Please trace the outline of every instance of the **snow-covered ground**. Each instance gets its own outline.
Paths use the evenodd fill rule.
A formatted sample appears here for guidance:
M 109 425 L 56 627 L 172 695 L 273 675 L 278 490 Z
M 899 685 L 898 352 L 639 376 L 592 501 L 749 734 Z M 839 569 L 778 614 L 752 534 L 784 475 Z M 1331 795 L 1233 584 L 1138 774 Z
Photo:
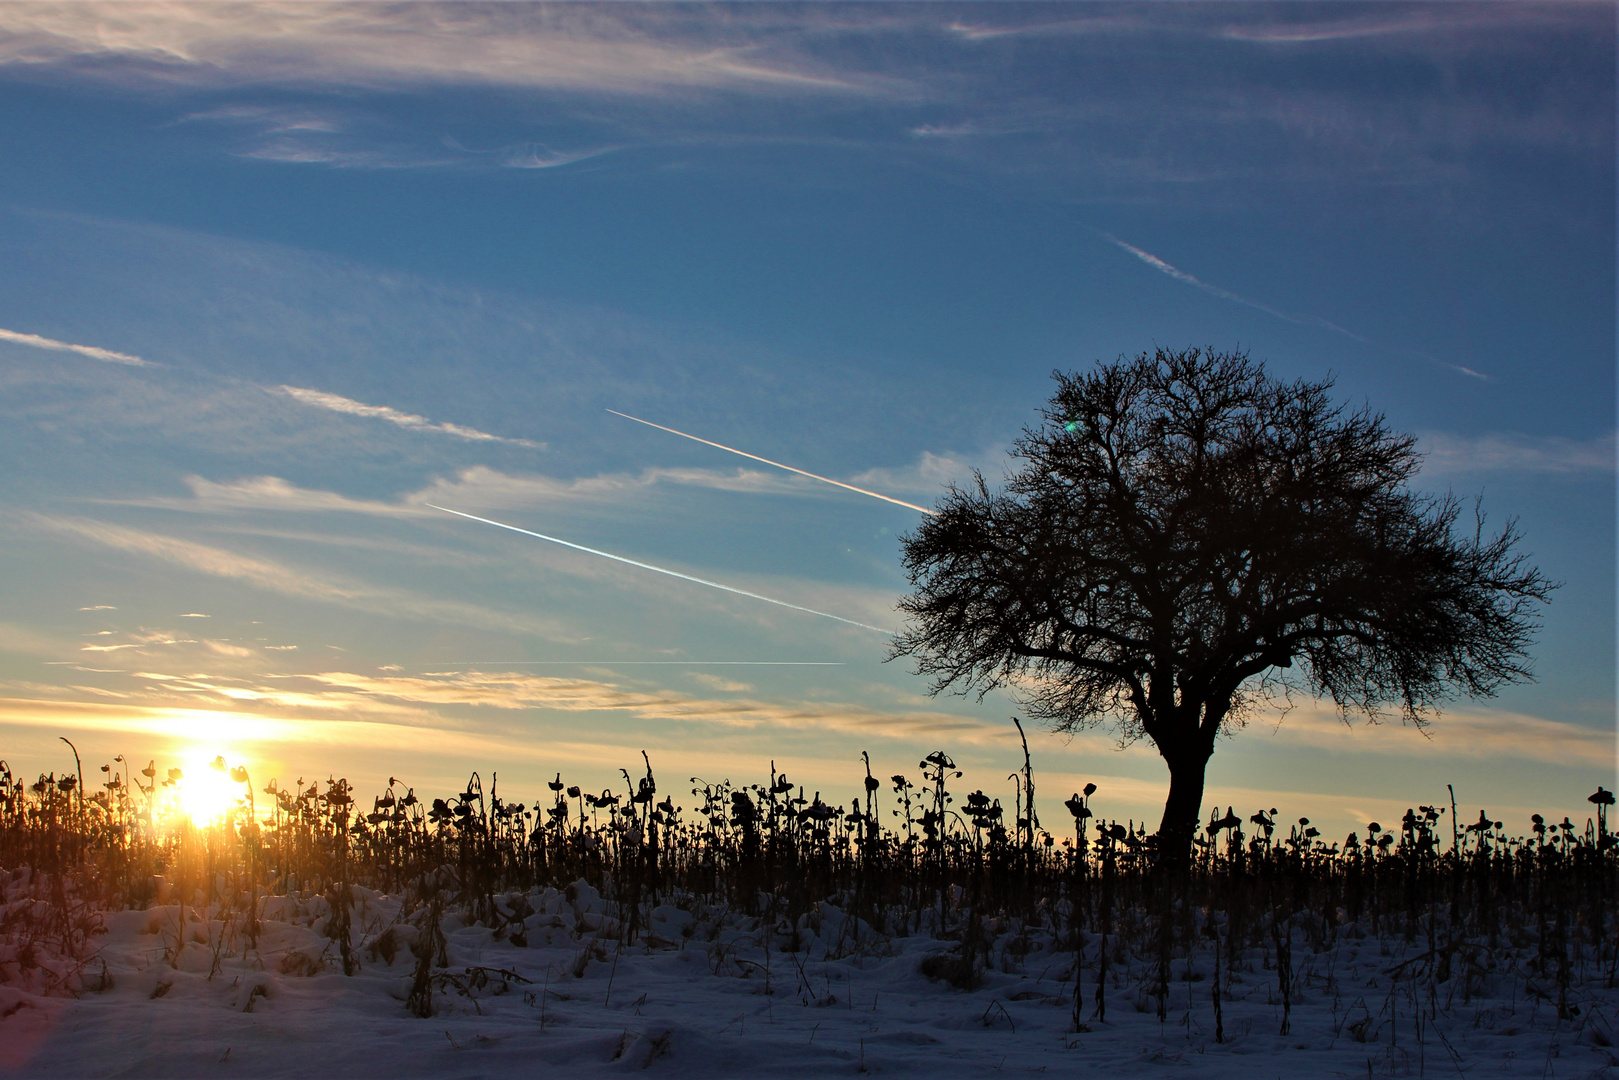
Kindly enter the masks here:
M 677 1077 L 961 1076 L 1036 1072 L 1106 1076 L 1192 1075 L 1243 1080 L 1329 1076 L 1540 1077 L 1619 1076 L 1619 992 L 1607 989 L 1606 972 L 1586 971 L 1570 993 L 1578 1018 L 1558 1020 L 1554 974 L 1537 975 L 1524 959 L 1437 983 L 1387 972 L 1428 949 L 1342 927 L 1330 952 L 1295 944 L 1291 1033 L 1283 1037 L 1277 978 L 1258 950 L 1240 959 L 1223 1008 L 1224 1043 L 1216 1042 L 1208 956 L 1191 970 L 1177 958 L 1166 1020 L 1159 1021 L 1144 961 L 1112 967 L 1105 1023 L 1094 1019 L 1095 938 L 1084 974 L 1086 1028 L 1074 1031 L 1072 955 L 1003 924 L 980 988 L 965 993 L 921 973 L 924 958 L 956 945 L 925 936 L 880 938 L 825 906 L 803 920 L 799 952 L 765 951 L 754 920 L 659 907 L 645 941 L 619 949 L 613 921 L 588 885 L 505 900 L 533 908 L 518 943 L 451 913 L 442 923 L 450 962 L 435 981 L 430 1017 L 418 1018 L 406 1007 L 418 961 L 409 946 L 430 947 L 424 932 L 396 923 L 400 900 L 360 889 L 353 925 L 359 971 L 345 976 L 325 929 L 326 901 L 269 900 L 257 950 L 243 949 L 221 923 L 188 918 L 187 943 L 175 954 L 179 911 L 173 905 L 109 914 L 98 956 L 82 969 L 79 996 L 44 996 L 0 984 L 0 1075 L 26 1077 L 426 1077 L 589 1076 L 647 1071 Z

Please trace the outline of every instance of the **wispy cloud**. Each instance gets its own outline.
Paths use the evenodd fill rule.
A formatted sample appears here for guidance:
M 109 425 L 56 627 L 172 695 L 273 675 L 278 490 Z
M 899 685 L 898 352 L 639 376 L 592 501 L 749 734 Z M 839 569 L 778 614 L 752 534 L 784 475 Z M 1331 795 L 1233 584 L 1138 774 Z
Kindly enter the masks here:
M 1116 246 L 1159 272 L 1216 297 L 1250 307 L 1290 323 L 1320 327 L 1362 344 L 1420 357 L 1430 362 L 1476 379 L 1488 380 L 1489 376 L 1470 368 L 1434 357 L 1420 351 L 1385 345 L 1367 338 L 1316 315 L 1291 313 L 1201 280 L 1149 252 L 1130 244 L 1107 232 L 1098 230 L 1099 234 Z
M 627 499 L 662 484 L 695 485 L 723 491 L 758 492 L 825 499 L 825 486 L 748 471 L 731 474 L 702 470 L 648 470 L 640 474 L 608 474 L 565 481 L 541 475 L 510 474 L 478 465 L 435 480 L 426 487 L 390 500 L 354 498 L 331 491 L 303 488 L 276 477 L 258 477 L 223 483 L 190 476 L 191 498 L 150 497 L 104 501 L 113 505 L 146 507 L 224 517 L 261 511 L 283 514 L 346 513 L 386 519 L 449 519 L 433 505 L 464 505 L 533 511 L 565 510 L 622 522 Z M 724 576 L 745 587 L 734 591 L 877 630 L 892 619 L 894 596 L 890 590 L 784 575 L 738 575 L 728 567 Z M 215 531 L 305 543 L 385 551 L 435 565 L 509 564 L 514 552 L 504 546 L 493 553 L 442 544 L 443 530 L 432 530 L 436 542 L 426 546 L 404 542 L 392 531 L 379 536 L 357 536 L 344 529 L 288 530 L 227 521 Z M 657 567 L 660 579 L 615 566 L 600 557 L 586 560 L 536 544 L 534 553 L 516 553 L 536 567 L 643 593 L 656 591 L 661 602 L 691 608 L 692 589 L 660 580 L 663 574 L 713 585 L 708 578 Z M 225 569 L 206 559 L 195 568 L 254 579 L 257 584 L 302 595 L 313 587 L 320 598 L 357 606 L 364 598 L 386 594 L 326 574 L 295 571 L 289 579 L 273 568 L 241 564 L 233 557 Z M 162 541 L 129 539 L 96 523 L 94 536 L 186 565 L 186 553 Z M 729 603 L 708 605 L 730 617 L 753 617 Z M 641 568 L 652 564 L 626 560 Z
M 1430 32 L 1441 29 L 1456 29 L 1455 23 L 1451 20 L 1424 12 L 1404 12 L 1389 16 L 1380 15 L 1326 22 L 1306 21 L 1282 23 L 1270 22 L 1253 25 L 1233 25 L 1225 28 L 1219 35 L 1230 39 L 1282 45 L 1301 44 Z
M 207 709 L 122 702 L 118 704 L 14 697 L 0 700 L 0 725 L 130 733 L 183 743 L 213 746 L 248 743 L 389 748 L 441 754 L 449 745 L 465 754 L 487 753 L 501 748 L 505 741 L 480 738 L 442 724 L 431 726 L 363 720 L 294 720 L 258 715 L 239 709 Z
M 1243 12 L 1235 22 L 1219 5 L 1169 14 L 1146 5 L 1123 14 L 1111 13 L 1064 19 L 1032 19 L 1026 22 L 974 23 L 957 20 L 946 28 L 962 40 L 988 42 L 1007 37 L 1153 33 L 1161 36 L 1174 33 L 1281 46 L 1375 38 L 1403 37 L 1421 39 L 1441 34 L 1453 40 L 1469 31 L 1498 31 L 1515 27 L 1549 27 L 1576 21 L 1557 8 L 1543 5 L 1492 5 L 1452 4 L 1400 9 L 1387 4 L 1344 18 L 1335 7 L 1303 5 L 1271 9 L 1262 7 Z
M 872 468 L 851 478 L 860 484 L 917 494 L 922 497 L 937 498 L 952 483 L 959 484 L 969 482 L 975 470 L 991 474 L 1002 468 L 1007 460 L 1004 449 L 996 448 L 970 457 L 952 453 L 937 454 L 930 451 L 923 451 L 909 466 Z
M 170 677 L 170 683 L 215 693 L 238 703 L 254 702 L 265 708 L 302 708 L 383 713 L 396 706 L 451 707 L 519 711 L 541 708 L 568 713 L 593 712 L 624 713 L 639 719 L 748 728 L 763 727 L 850 732 L 894 738 L 949 737 L 964 741 L 1006 737 L 1006 731 L 980 720 L 928 710 L 889 711 L 852 703 L 700 698 L 665 688 L 636 688 L 605 680 L 536 675 L 531 673 L 470 671 L 380 676 L 340 671 L 280 677 L 281 686 L 261 684 L 239 685 L 194 676 Z M 732 693 L 747 689 L 742 683 L 720 688 Z M 311 684 L 318 689 L 297 689 L 298 683 Z
M 388 731 L 413 745 L 423 736 L 421 749 L 464 756 L 497 751 L 516 739 L 533 746 L 533 730 L 526 720 L 519 729 L 501 717 L 543 710 L 566 714 L 615 714 L 634 719 L 639 742 L 698 726 L 739 732 L 833 734 L 979 748 L 1002 747 L 1015 738 L 1009 725 L 925 709 L 891 709 L 838 701 L 771 700 L 741 696 L 752 688 L 720 679 L 712 687 L 730 696 L 713 699 L 663 687 L 630 685 L 607 678 L 577 678 L 483 671 L 372 675 L 346 671 L 236 678 L 202 674 L 180 675 L 148 670 L 123 673 L 144 691 L 84 686 L 83 691 L 131 703 L 117 712 L 96 704 L 55 700 L 0 699 L 0 724 L 41 724 L 71 716 L 100 717 L 91 726 L 128 722 L 136 730 L 182 735 L 192 730 L 188 717 L 215 716 L 217 726 L 196 736 L 214 742 L 233 729 L 263 742 L 388 744 Z M 1409 759 L 1533 761 L 1566 769 L 1614 761 L 1613 732 L 1518 713 L 1478 710 L 1448 712 L 1425 734 L 1399 724 L 1348 727 L 1328 708 L 1312 703 L 1285 718 L 1255 717 L 1227 753 L 1267 741 L 1287 750 Z M 1080 734 L 1063 752 L 1093 762 L 1115 760 L 1112 737 L 1098 730 Z M 58 697 L 68 688 L 10 682 L 11 689 Z M 1162 780 L 1154 775 L 1143 790 L 1147 802 L 1162 798 Z M 1144 743 L 1126 754 L 1151 758 Z M 178 717 L 179 733 L 164 725 Z M 682 725 L 660 733 L 657 724 Z
M 946 29 L 965 41 L 990 41 L 1011 37 L 1094 34 L 1099 33 L 1138 32 L 1153 26 L 1141 18 L 1112 15 L 1098 15 L 1081 18 L 1031 21 L 1024 23 L 1005 23 L 994 25 L 976 24 L 958 21 L 947 25 Z
M 97 687 L 86 685 L 74 684 L 70 688 L 98 696 L 107 697 L 118 699 L 127 699 L 130 695 L 116 692 Z
M 500 163 L 506 167 L 529 170 L 540 170 L 557 168 L 604 155 L 617 150 L 617 146 L 605 146 L 587 150 L 571 151 L 556 151 L 537 143 L 524 146 L 506 148 L 499 156 Z
M 239 659 L 247 659 L 257 655 L 256 651 L 224 640 L 210 639 L 195 639 L 177 636 L 166 631 L 143 630 L 124 634 L 124 641 L 109 644 L 80 646 L 80 651 L 107 654 L 132 650 L 142 652 L 149 649 L 195 645 L 215 657 L 221 656 Z M 111 635 L 110 631 L 101 632 Z
M 1447 476 L 1486 473 L 1520 473 L 1565 475 L 1614 473 L 1619 452 L 1615 433 L 1611 431 L 1606 435 L 1582 440 L 1556 436 L 1540 437 L 1511 433 L 1492 433 L 1470 436 L 1432 431 L 1421 436 L 1420 447 L 1425 455 L 1424 474 Z
M 326 165 L 341 169 L 393 169 L 435 167 L 455 164 L 461 159 L 443 154 L 428 154 L 406 150 L 370 148 L 312 143 L 303 139 L 282 137 L 266 140 L 240 152 L 239 156 L 264 161 L 298 164 Z
M 342 130 L 342 121 L 332 113 L 308 109 L 258 105 L 234 105 L 187 114 L 174 123 L 215 122 L 231 124 L 247 124 L 271 134 L 282 134 L 298 132 L 323 133 L 335 133 Z
M 357 111 L 351 106 L 345 108 L 266 105 L 235 105 L 192 113 L 178 119 L 175 124 L 210 123 L 241 131 L 233 153 L 242 158 L 301 164 L 324 164 L 335 168 L 388 169 L 451 166 L 476 160 L 462 148 L 452 144 L 447 154 L 445 140 L 425 138 L 422 132 L 410 134 L 372 114 Z
M 951 124 L 922 124 L 910 128 L 908 133 L 914 138 L 923 139 L 962 139 L 1000 132 L 991 132 L 970 121 Z
M 60 693 L 52 698 L 0 697 L 0 727 L 40 729 L 54 735 L 62 730 L 133 734 L 158 754 L 189 746 L 234 749 L 237 755 L 256 747 L 273 748 L 273 758 L 283 763 L 300 756 L 315 770 L 329 767 L 328 749 L 345 748 L 421 754 L 423 762 L 499 761 L 503 772 L 516 764 L 607 773 L 604 762 L 638 760 L 638 749 L 651 748 L 657 763 L 682 775 L 701 770 L 726 775 L 755 775 L 780 749 L 741 750 L 738 743 L 692 747 L 683 727 L 660 732 L 655 725 L 640 723 L 632 737 L 615 736 L 609 732 L 563 732 L 537 741 L 531 727 L 479 730 L 438 715 L 372 712 L 294 716 L 256 713 L 253 702 L 202 709 L 191 703 L 161 706 L 130 702 L 65 700 Z M 844 776 L 850 766 L 845 756 L 794 755 L 795 775 Z M 927 731 L 901 731 L 877 724 L 861 730 L 862 735 L 929 738 Z M 764 726 L 772 718 L 761 716 L 758 729 L 777 735 Z M 946 737 L 956 737 L 956 729 L 945 729 Z
M 47 350 L 71 352 L 101 361 L 132 366 L 152 366 L 151 362 L 133 355 L 93 346 L 69 343 L 29 333 L 0 329 L 0 340 Z
M 1279 723 L 1274 737 L 1284 743 L 1342 752 L 1405 756 L 1416 755 L 1537 761 L 1560 766 L 1580 766 L 1606 762 L 1610 769 L 1615 761 L 1616 746 L 1614 732 L 1507 711 L 1469 708 L 1444 711 L 1424 732 L 1403 724 L 1344 723 L 1341 716 L 1324 703 L 1311 702 L 1285 717 L 1257 717 L 1248 724 L 1249 730 L 1235 737 L 1240 741 L 1266 737 L 1260 730 L 1268 721 Z
M 259 589 L 395 618 L 406 618 L 560 640 L 577 640 L 578 629 L 546 616 L 513 613 L 462 601 L 437 599 L 406 590 L 370 584 L 323 571 L 308 570 L 188 540 L 94 520 L 24 512 L 14 516 L 19 524 L 163 561 L 189 572 L 239 581 Z M 725 586 L 717 587 L 887 634 L 875 622 L 892 616 L 893 595 L 874 589 L 787 578 L 762 582 L 755 587 L 864 615 L 869 622 L 828 614 L 815 607 L 766 597 L 762 592 Z M 663 603 L 689 610 L 693 606 L 690 588 L 672 585 L 673 593 L 645 581 L 647 575 L 610 568 L 605 571 L 569 564 L 564 571 L 571 577 L 608 581 L 615 587 L 656 594 Z M 733 604 L 721 609 L 728 618 L 758 618 Z M 704 579 L 658 568 L 661 573 L 717 585 Z M 444 517 L 440 511 L 424 508 L 410 511 Z M 116 652 L 119 646 L 101 646 L 95 651 Z M 586 564 L 608 565 L 595 559 Z
M 179 637 L 166 631 L 147 631 L 143 630 L 125 635 L 126 640 L 114 643 L 80 646 L 80 651 L 94 653 L 111 653 L 129 650 L 141 650 L 149 648 L 194 644 L 199 643 L 194 639 Z
M 205 83 L 246 80 L 377 87 L 455 83 L 652 95 L 687 89 L 743 89 L 781 93 L 865 91 L 886 81 L 845 77 L 794 49 L 790 26 L 767 17 L 720 20 L 694 19 L 675 9 L 663 12 L 520 6 L 326 4 L 283 6 L 194 4 L 103 3 L 66 6 L 0 4 L 0 63 L 38 65 L 72 60 L 129 62 L 148 78 Z
M 452 423 L 435 422 L 421 416 L 402 412 L 387 406 L 368 405 L 342 396 L 317 390 L 282 385 L 277 390 L 307 405 L 345 414 L 368 418 L 380 419 L 408 429 L 449 435 L 469 441 L 502 443 L 536 449 L 541 448 L 541 444 L 525 439 L 500 436 Z
M 431 484 L 405 497 L 404 501 L 415 506 L 435 502 L 470 500 L 485 508 L 517 508 L 563 501 L 613 502 L 634 491 L 667 484 L 749 494 L 791 495 L 820 498 L 829 494 L 824 488 L 755 469 L 650 468 L 635 472 L 604 473 L 564 480 L 539 474 L 508 473 L 485 466 L 461 468 L 453 477 L 436 477 Z
M 228 513 L 247 510 L 273 510 L 302 513 L 343 512 L 390 517 L 427 515 L 428 510 L 401 502 L 351 498 L 331 491 L 301 487 L 275 476 L 249 477 L 222 483 L 193 475 L 183 479 L 192 492 L 190 498 L 156 497 L 120 500 L 120 504 L 159 507 L 165 509 L 207 513 Z
M 634 719 L 634 746 L 642 747 L 681 737 L 695 728 L 766 735 L 797 734 L 819 739 L 834 733 L 891 741 L 947 739 L 957 746 L 999 745 L 1010 736 L 1004 726 L 934 711 L 890 710 L 834 701 L 775 701 L 740 697 L 706 698 L 664 688 L 628 686 L 607 679 L 545 677 L 526 674 L 467 672 L 379 676 L 340 671 L 250 679 L 146 670 L 123 673 L 131 688 L 87 687 L 81 692 L 129 703 L 122 711 L 110 711 L 97 702 L 63 700 L 69 688 L 14 682 L 0 686 L 39 697 L 0 699 L 0 723 L 133 731 L 215 743 L 242 740 L 306 747 L 311 744 L 382 746 L 463 757 L 489 756 L 512 761 L 514 749 L 528 748 L 522 759 L 551 758 L 566 738 L 534 739 L 533 714 L 537 709 L 574 717 L 584 714 Z M 703 766 L 711 769 L 728 756 L 724 746 L 705 746 Z M 732 695 L 748 689 L 741 683 L 714 687 Z M 554 731 L 579 730 L 578 720 L 568 719 Z M 597 764 L 613 748 L 597 745 Z
M 1295 8 L 1287 14 L 1304 16 L 1278 21 L 1263 17 L 1257 22 L 1226 25 L 1215 32 L 1222 38 L 1282 46 L 1401 36 L 1415 37 L 1442 34 L 1452 39 L 1469 30 L 1498 30 L 1529 24 L 1547 28 L 1563 21 L 1563 14 L 1556 6 L 1534 5 L 1466 5 L 1371 9 L 1367 13 L 1346 18 L 1332 16 L 1336 9 L 1322 7 L 1323 18 L 1306 8 Z
M 88 519 L 29 513 L 18 515 L 19 520 L 39 530 L 75 537 L 110 548 L 161 560 L 193 572 L 242 582 L 255 588 L 387 616 L 446 621 L 458 625 L 553 637 L 562 633 L 556 624 L 533 616 L 511 614 L 463 602 L 433 599 L 399 589 L 383 588 L 297 568 L 191 541 Z M 114 651 L 110 645 L 95 651 Z
M 615 504 L 631 493 L 666 484 L 740 493 L 823 498 L 829 496 L 825 488 L 758 470 L 742 469 L 731 471 L 688 468 L 653 468 L 634 473 L 607 473 L 566 480 L 539 474 L 511 473 L 485 466 L 470 466 L 431 480 L 426 486 L 392 501 L 355 498 L 327 490 L 300 487 L 278 476 L 258 476 L 220 483 L 193 475 L 185 478 L 191 498 L 158 497 L 112 500 L 121 505 L 137 505 L 192 512 L 223 513 L 245 510 L 276 510 L 301 513 L 333 511 L 387 517 L 436 516 L 429 503 L 450 502 L 487 508 L 522 509 L 565 503 Z M 926 491 L 929 471 L 917 474 L 925 479 L 912 480 L 912 470 L 895 470 L 896 487 L 911 483 Z M 954 461 L 929 455 L 923 463 Z
M 753 685 L 706 672 L 689 672 L 686 677 L 719 692 L 734 693 L 748 692 L 754 689 Z
M 1348 13 L 1326 6 L 1291 9 L 1148 5 L 1115 11 L 967 8 L 943 17 L 932 7 L 375 4 L 307 5 L 88 3 L 0 5 L 0 62 L 15 71 L 121 81 L 124 85 L 337 89 L 349 108 L 365 89 L 412 91 L 452 85 L 550 92 L 546 110 L 528 110 L 490 151 L 450 150 L 443 113 L 335 124 L 329 111 L 243 104 L 192 113 L 189 118 L 257 125 L 260 133 L 233 152 L 266 160 L 376 169 L 484 164 L 549 170 L 627 145 L 679 146 L 783 137 L 778 100 L 835 110 L 891 107 L 900 111 L 845 142 L 892 148 L 898 132 L 906 154 L 941 154 L 999 175 L 1045 173 L 1070 197 L 1077 181 L 1111 198 L 1126 180 L 1136 200 L 1140 180 L 1281 179 L 1405 184 L 1420 176 L 1454 179 L 1468 169 L 1460 156 L 1477 147 L 1565 145 L 1611 154 L 1611 112 L 1603 95 L 1531 74 L 1535 89 L 1504 95 L 1466 79 L 1441 81 L 1349 76 L 1338 62 L 1309 72 L 1265 70 L 1266 55 L 1311 41 L 1360 63 L 1377 54 L 1358 40 L 1397 43 L 1422 65 L 1464 49 L 1516 50 L 1557 64 L 1565 59 L 1548 39 L 1602 36 L 1602 5 L 1450 5 Z M 966 136 L 1018 131 L 1037 141 L 1041 168 L 996 146 L 975 150 Z M 639 98 L 659 116 L 601 107 L 602 95 Z M 1010 48 L 1044 56 L 1009 81 Z M 552 125 L 564 113 L 579 124 Z M 1182 152 L 1191 137 L 1200 153 Z

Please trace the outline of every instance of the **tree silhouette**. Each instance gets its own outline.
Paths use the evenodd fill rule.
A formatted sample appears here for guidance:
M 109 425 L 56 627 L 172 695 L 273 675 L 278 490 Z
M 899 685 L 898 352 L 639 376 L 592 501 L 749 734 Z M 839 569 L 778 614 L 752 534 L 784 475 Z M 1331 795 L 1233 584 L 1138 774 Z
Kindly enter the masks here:
M 912 591 L 899 605 L 909 619 L 889 657 L 910 656 L 938 694 L 1011 689 L 1037 718 L 1064 732 L 1113 722 L 1123 740 L 1149 737 L 1169 767 L 1170 785 L 1158 840 L 1172 862 L 1185 859 L 1200 816 L 1206 766 L 1218 735 L 1241 726 L 1246 713 L 1270 692 L 1303 690 L 1378 721 L 1391 706 L 1420 727 L 1453 695 L 1489 696 L 1502 684 L 1531 678 L 1527 656 L 1539 606 L 1555 587 L 1519 553 L 1515 521 L 1490 536 L 1476 504 L 1470 528 L 1458 528 L 1462 505 L 1453 495 L 1431 496 L 1409 487 L 1421 463 L 1413 437 L 1389 431 L 1383 415 L 1334 403 L 1331 381 L 1281 383 L 1246 354 L 1192 350 L 1124 358 L 1086 373 L 1053 373 L 1058 387 L 1037 427 L 1026 429 L 1011 454 L 1021 464 L 998 491 L 983 480 L 949 489 L 936 515 L 901 540 Z

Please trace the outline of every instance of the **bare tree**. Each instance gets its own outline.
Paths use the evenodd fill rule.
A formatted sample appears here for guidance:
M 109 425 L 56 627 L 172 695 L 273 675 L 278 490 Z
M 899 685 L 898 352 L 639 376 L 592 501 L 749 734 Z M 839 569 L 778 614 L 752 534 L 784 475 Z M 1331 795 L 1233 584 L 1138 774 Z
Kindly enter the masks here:
M 1006 686 L 1040 719 L 1064 733 L 1111 722 L 1124 740 L 1149 737 L 1169 767 L 1170 785 L 1158 841 L 1169 860 L 1185 859 L 1200 816 L 1206 766 L 1218 735 L 1240 726 L 1247 712 L 1271 690 L 1308 692 L 1376 721 L 1394 707 L 1411 723 L 1426 725 L 1450 696 L 1490 696 L 1500 685 L 1531 678 L 1527 655 L 1541 605 L 1555 586 L 1519 553 L 1515 521 L 1490 536 L 1476 505 L 1468 528 L 1460 528 L 1461 502 L 1411 490 L 1421 460 L 1413 437 L 1391 432 L 1378 412 L 1348 410 L 1331 399 L 1332 381 L 1277 382 L 1246 354 L 1192 350 L 1124 358 L 1084 374 L 1056 372 L 1057 393 L 1012 450 L 1019 465 L 999 491 L 983 480 L 949 490 L 937 513 L 901 541 L 913 591 L 899 605 L 910 620 L 889 657 L 910 656 L 938 692 L 978 693 Z

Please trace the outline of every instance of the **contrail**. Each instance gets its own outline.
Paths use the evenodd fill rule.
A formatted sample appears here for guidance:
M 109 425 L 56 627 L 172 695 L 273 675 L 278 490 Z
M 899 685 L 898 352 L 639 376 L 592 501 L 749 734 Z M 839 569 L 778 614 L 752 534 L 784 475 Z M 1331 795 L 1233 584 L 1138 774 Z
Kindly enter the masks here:
M 511 525 L 431 504 L 423 504 L 435 509 L 527 535 L 573 549 L 607 558 L 622 563 L 799 611 L 816 615 L 885 634 L 890 631 L 853 620 L 775 599 L 741 589 L 637 561 Z
M 785 470 L 933 516 L 937 515 L 936 511 L 866 489 L 768 459 L 648 421 L 608 408 L 609 413 L 649 426 Z
M 1205 282 L 1183 271 L 1152 254 L 1134 246 L 1104 231 L 1103 236 L 1115 245 L 1155 269 L 1182 282 L 1221 298 L 1252 307 L 1280 319 L 1297 324 L 1318 321 L 1313 319 L 1299 317 Z
M 98 360 L 134 366 L 152 366 L 150 362 L 139 357 L 93 346 L 73 344 L 43 337 L 35 334 L 0 329 L 0 340 L 50 350 L 72 352 Z
M 1101 230 L 1096 231 L 1107 240 L 1151 267 L 1181 282 L 1220 298 L 1247 306 L 1293 324 L 1322 327 L 1362 344 L 1376 348 L 1406 353 L 1480 380 L 1489 381 L 1489 376 L 1462 365 L 1446 361 L 1417 350 L 1385 345 L 1362 336 L 1319 316 L 1289 313 L 1203 281 L 1156 256 Z

